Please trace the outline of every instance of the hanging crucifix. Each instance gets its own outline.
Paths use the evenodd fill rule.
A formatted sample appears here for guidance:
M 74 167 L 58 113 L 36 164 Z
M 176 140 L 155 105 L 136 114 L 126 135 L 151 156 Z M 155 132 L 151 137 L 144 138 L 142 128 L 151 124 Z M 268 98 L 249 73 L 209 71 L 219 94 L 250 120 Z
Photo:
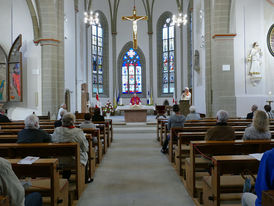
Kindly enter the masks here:
M 134 1 L 133 15 L 131 16 L 124 16 L 123 15 L 122 20 L 127 20 L 132 21 L 133 25 L 133 48 L 136 49 L 137 49 L 137 22 L 140 20 L 148 20 L 148 17 L 146 16 L 137 16 L 136 13 L 135 0 Z

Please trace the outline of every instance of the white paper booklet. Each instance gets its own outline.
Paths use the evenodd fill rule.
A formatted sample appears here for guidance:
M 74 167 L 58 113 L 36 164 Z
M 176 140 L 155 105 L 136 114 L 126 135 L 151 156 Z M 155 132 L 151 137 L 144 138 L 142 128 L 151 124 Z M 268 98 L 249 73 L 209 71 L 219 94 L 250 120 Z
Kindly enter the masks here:
M 38 157 L 28 156 L 18 162 L 17 164 L 31 164 L 40 158 Z
M 259 161 L 261 161 L 261 159 L 264 153 L 252 153 L 254 154 L 250 154 L 248 155 L 258 160 Z

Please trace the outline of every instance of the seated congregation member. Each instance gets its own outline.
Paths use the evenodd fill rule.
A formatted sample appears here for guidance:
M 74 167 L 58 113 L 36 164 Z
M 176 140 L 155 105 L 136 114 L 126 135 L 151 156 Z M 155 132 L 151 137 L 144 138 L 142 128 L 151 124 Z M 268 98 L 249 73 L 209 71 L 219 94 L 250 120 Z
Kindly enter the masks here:
M 0 122 L 11 122 L 11 121 L 5 114 L 5 110 L 4 109 L 0 109 Z
M 77 128 L 74 126 L 75 120 L 75 115 L 71 113 L 65 113 L 62 120 L 62 127 L 59 127 L 55 128 L 54 132 L 52 135 L 52 141 L 55 142 L 74 142 L 79 143 L 80 147 L 80 160 L 81 164 L 85 166 L 87 165 L 88 157 L 87 150 L 88 152 L 88 142 L 82 130 L 82 129 Z M 60 158 L 60 164 L 66 165 L 67 166 L 71 164 L 72 159 L 68 159 Z M 69 179 L 70 175 L 70 171 L 67 171 L 65 176 L 63 173 L 63 177 Z
M 191 112 L 187 115 L 186 120 L 200 120 L 201 119 L 199 114 L 195 112 L 197 111 L 196 110 L 195 106 L 190 106 L 189 111 Z
M 25 124 L 25 128 L 21 130 L 18 134 L 18 138 L 17 143 L 42 143 L 51 142 L 51 137 L 48 133 L 41 129 L 39 129 L 39 119 L 36 115 L 32 114 L 32 115 L 27 116 L 24 122 Z
M 60 119 L 55 121 L 54 124 L 55 129 L 57 127 L 61 127 L 62 125 L 62 120 L 63 116 L 67 111 L 66 110 L 62 110 L 61 112 L 60 110 L 60 116 L 61 118 Z
M 264 111 L 258 110 L 257 110 L 254 115 L 253 121 L 251 126 L 245 129 L 245 132 L 243 138 L 245 140 L 250 140 L 267 139 L 271 139 L 271 134 L 269 130 L 269 120 L 267 115 Z
M 254 104 L 255 105 L 252 105 L 251 109 L 251 113 L 248 113 L 246 119 L 253 119 L 254 112 L 258 109 L 258 106 Z
M 271 106 L 269 105 L 265 105 L 264 107 L 265 111 L 267 114 L 269 119 L 274 119 L 274 114 L 271 110 Z
M 67 112 L 66 108 L 67 110 L 67 107 L 65 103 L 61 104 L 61 105 L 58 112 L 57 116 L 57 120 L 60 120 L 61 118 L 61 112 L 63 111 Z
M 180 106 L 176 104 L 174 105 L 173 106 L 173 110 L 175 113 L 175 114 L 171 116 L 168 120 L 168 122 L 167 129 L 170 130 L 171 128 L 178 127 L 183 127 L 184 125 L 185 120 L 185 116 L 180 114 L 179 107 Z M 169 144 L 170 135 L 168 135 L 165 141 L 164 140 L 163 146 L 161 150 L 162 153 L 166 153 L 167 152 L 168 142 Z M 178 137 L 173 137 L 176 138 Z
M 40 194 L 40 193 L 35 192 L 30 194 L 25 197 L 25 192 L 23 187 L 21 183 L 15 174 L 12 169 L 12 167 L 9 161 L 4 159 L 0 157 L 0 195 L 8 196 L 10 201 L 10 205 L 13 206 L 42 206 L 42 198 Z
M 235 138 L 235 133 L 233 128 L 227 124 L 228 118 L 229 120 L 228 112 L 223 110 L 219 110 L 217 113 L 217 125 L 209 129 L 208 130 L 205 136 L 205 140 L 208 141 L 212 140 L 217 141 L 215 140 L 225 141 L 234 140 Z
M 92 118 L 92 122 L 101 121 L 105 121 L 104 116 L 103 117 L 100 113 L 100 108 L 95 108 L 93 117 Z
M 274 149 L 265 152 L 260 162 L 259 168 L 256 180 L 255 187 L 256 195 L 252 193 L 244 193 L 242 197 L 242 206 L 261 206 L 262 204 L 262 192 L 265 191 L 270 190 L 274 190 Z
M 95 123 L 94 125 L 91 121 L 92 115 L 90 113 L 86 113 L 84 116 L 85 121 L 80 124 L 80 128 L 96 128 Z

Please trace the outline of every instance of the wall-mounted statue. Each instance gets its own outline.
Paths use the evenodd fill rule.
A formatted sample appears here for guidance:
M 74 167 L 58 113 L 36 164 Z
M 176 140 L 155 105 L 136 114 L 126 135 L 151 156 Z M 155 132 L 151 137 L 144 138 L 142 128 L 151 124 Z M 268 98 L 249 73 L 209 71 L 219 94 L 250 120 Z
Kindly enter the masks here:
M 195 50 L 194 59 L 194 70 L 198 72 L 200 71 L 200 58 L 199 51 L 197 50 Z
M 263 56 L 261 49 L 258 44 L 257 42 L 254 42 L 251 49 L 249 54 L 247 58 L 247 62 L 250 66 L 249 74 L 250 76 L 251 83 L 255 86 L 256 86 L 258 82 L 262 79 L 262 54 Z

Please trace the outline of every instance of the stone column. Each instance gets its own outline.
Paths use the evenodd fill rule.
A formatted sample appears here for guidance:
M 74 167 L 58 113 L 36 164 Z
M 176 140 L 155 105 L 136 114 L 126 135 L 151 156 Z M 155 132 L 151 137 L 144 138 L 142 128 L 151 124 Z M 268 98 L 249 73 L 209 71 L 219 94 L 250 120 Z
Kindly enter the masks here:
M 153 38 L 153 32 L 149 32 L 148 34 L 149 38 L 149 69 L 150 81 L 150 85 L 148 89 L 150 90 L 150 94 L 152 91 L 152 100 L 154 100 L 155 93 L 154 95 L 153 91 L 153 86 L 154 88 L 153 82 L 154 84 L 153 77 L 154 79 L 153 72 L 153 41 L 152 36 Z
M 112 59 L 113 75 L 113 91 L 112 89 L 113 94 L 113 99 L 117 97 L 114 96 L 115 95 L 115 91 L 118 85 L 118 81 L 117 68 L 117 55 L 116 48 L 117 50 L 116 45 L 116 37 L 117 33 L 116 32 L 112 32 Z
M 206 61 L 207 89 L 207 111 L 208 115 L 215 116 L 217 111 L 221 109 L 228 110 L 230 117 L 235 117 L 236 113 L 235 81 L 234 74 L 234 38 L 235 34 L 231 34 L 229 30 L 230 18 L 231 0 L 215 0 L 215 2 L 205 0 L 206 13 L 205 17 L 206 23 L 206 53 Z M 230 65 L 230 70 L 226 71 L 223 70 L 223 65 Z M 208 40 L 212 43 L 209 46 Z M 210 11 L 211 17 L 209 14 Z
M 40 31 L 40 38 L 35 42 L 36 44 L 40 43 L 42 51 L 41 54 L 42 62 L 41 60 L 42 70 L 42 114 L 45 115 L 49 110 L 52 117 L 55 117 L 60 103 L 64 101 L 64 49 L 63 45 L 64 31 L 64 9 L 63 0 L 56 1 L 52 0 L 44 0 L 42 1 L 37 1 L 37 7 L 39 15 Z

